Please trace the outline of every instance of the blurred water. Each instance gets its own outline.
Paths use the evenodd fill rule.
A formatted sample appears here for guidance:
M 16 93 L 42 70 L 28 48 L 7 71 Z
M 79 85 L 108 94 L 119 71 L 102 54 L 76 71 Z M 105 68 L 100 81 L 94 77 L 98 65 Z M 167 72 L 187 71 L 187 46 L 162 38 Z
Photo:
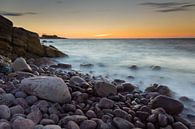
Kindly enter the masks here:
M 195 39 L 148 39 L 144 40 L 122 39 L 111 39 L 107 40 L 93 39 L 60 39 L 58 40 L 51 40 L 55 43 L 47 43 L 47 45 L 52 45 L 56 47 L 70 56 L 67 58 L 58 58 L 59 61 L 65 63 L 69 63 L 73 65 L 73 69 L 78 70 L 84 72 L 90 72 L 95 75 L 100 75 L 107 76 L 111 79 L 123 79 L 136 85 L 143 89 L 153 83 L 157 83 L 169 86 L 173 91 L 182 96 L 187 96 L 191 98 L 195 99 Z M 84 63 L 84 64 L 89 63 L 94 64 L 94 67 L 90 68 L 84 68 L 79 65 Z M 163 68 L 159 71 L 155 71 L 151 69 L 151 65 L 160 66 Z M 139 69 L 137 70 L 132 70 L 127 67 L 132 65 L 137 65 Z M 136 79 L 128 79 L 127 76 L 134 76 Z

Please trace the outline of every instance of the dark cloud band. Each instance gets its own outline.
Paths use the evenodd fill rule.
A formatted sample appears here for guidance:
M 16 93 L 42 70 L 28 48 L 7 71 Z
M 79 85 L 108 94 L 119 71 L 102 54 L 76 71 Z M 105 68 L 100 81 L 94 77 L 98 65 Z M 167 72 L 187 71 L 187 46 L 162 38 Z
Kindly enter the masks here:
M 155 8 L 157 12 L 165 12 L 163 13 L 171 12 L 184 11 L 188 11 L 190 8 L 195 6 L 195 4 L 190 3 L 186 2 L 166 2 L 162 3 L 152 2 L 145 2 L 147 3 L 142 3 L 139 5 L 145 6 L 149 6 Z
M 32 12 L 24 12 L 22 13 L 14 12 L 0 11 L 0 15 L 9 16 L 18 16 L 31 15 L 36 15 L 38 13 Z

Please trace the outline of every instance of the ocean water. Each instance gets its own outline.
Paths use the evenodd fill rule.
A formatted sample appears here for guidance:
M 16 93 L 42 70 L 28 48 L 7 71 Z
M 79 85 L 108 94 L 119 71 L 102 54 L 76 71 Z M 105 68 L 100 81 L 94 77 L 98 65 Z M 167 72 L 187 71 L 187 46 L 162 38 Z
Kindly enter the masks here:
M 67 58 L 57 58 L 57 60 L 63 63 L 68 63 L 72 64 L 74 70 L 79 70 L 79 71 L 88 73 L 89 72 L 93 75 L 102 75 L 107 78 L 111 80 L 116 79 L 122 79 L 128 82 L 132 83 L 137 86 L 142 90 L 154 83 L 166 85 L 172 90 L 179 96 L 186 96 L 195 99 L 195 39 L 105 39 L 60 39 L 56 40 L 48 40 L 54 43 L 44 43 L 47 45 L 53 45 L 70 56 Z M 87 63 L 93 64 L 95 67 L 85 68 L 80 66 L 80 64 L 89 64 Z M 160 66 L 162 70 L 153 70 L 150 66 Z M 139 68 L 137 70 L 133 70 L 128 67 L 135 65 Z M 134 79 L 127 77 L 133 75 Z

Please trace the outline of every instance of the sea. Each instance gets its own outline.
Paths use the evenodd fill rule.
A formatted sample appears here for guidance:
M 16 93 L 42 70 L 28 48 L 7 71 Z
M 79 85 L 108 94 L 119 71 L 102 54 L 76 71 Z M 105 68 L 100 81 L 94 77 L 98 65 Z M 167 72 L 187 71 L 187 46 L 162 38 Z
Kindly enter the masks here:
M 195 100 L 195 39 L 190 39 L 184 38 L 186 39 L 54 39 L 47 39 L 48 42 L 43 44 L 54 46 L 65 53 L 70 57 L 56 58 L 58 62 L 72 64 L 72 69 L 77 70 L 84 73 L 90 73 L 91 75 L 98 76 L 102 75 L 104 77 L 110 80 L 121 79 L 131 83 L 143 90 L 147 87 L 155 83 L 162 85 L 168 86 L 171 90 L 175 92 L 176 96 L 185 96 L 191 98 Z M 90 64 L 94 67 L 84 67 L 80 64 Z M 136 66 L 137 69 L 132 69 L 131 66 Z M 155 65 L 159 69 L 153 69 Z

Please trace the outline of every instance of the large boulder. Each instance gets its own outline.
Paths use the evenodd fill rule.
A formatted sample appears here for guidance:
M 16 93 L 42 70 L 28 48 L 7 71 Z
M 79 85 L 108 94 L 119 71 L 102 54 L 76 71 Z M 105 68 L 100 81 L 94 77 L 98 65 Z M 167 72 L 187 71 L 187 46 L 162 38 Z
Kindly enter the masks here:
M 180 114 L 183 110 L 184 109 L 184 105 L 178 101 L 171 98 L 163 95 L 160 95 L 156 97 L 151 101 L 151 105 L 153 109 L 161 107 L 164 109 L 165 109 L 166 112 L 172 115 L 176 115 Z
M 68 102 L 71 100 L 71 96 L 68 88 L 64 81 L 60 78 L 56 77 L 42 76 L 38 76 L 40 77 L 34 77 L 23 79 L 21 82 L 21 89 L 28 93 L 29 94 L 34 95 L 40 98 L 48 100 L 55 102 L 63 103 Z
M 17 58 L 13 63 L 12 66 L 15 72 L 16 71 L 32 71 L 31 67 L 29 66 L 24 58 L 20 57 L 21 58 Z
M 117 88 L 113 85 L 105 81 L 97 81 L 95 84 L 94 88 L 96 93 L 98 93 L 96 94 L 102 97 L 106 97 L 110 95 L 114 95 L 117 94 Z

